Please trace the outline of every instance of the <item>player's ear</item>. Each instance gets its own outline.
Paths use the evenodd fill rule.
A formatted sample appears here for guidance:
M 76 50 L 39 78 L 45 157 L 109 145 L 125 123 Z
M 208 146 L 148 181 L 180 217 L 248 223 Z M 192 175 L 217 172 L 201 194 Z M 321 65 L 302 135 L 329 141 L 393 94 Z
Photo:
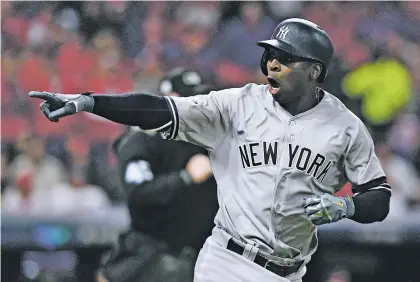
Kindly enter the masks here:
M 311 70 L 310 75 L 311 80 L 317 80 L 317 78 L 321 75 L 322 69 L 322 65 L 318 63 L 314 63 L 312 66 Z

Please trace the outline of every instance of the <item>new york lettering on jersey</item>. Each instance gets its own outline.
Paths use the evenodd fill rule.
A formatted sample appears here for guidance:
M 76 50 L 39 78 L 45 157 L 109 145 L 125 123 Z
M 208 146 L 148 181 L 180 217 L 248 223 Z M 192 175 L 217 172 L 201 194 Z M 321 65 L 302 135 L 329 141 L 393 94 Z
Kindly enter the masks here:
M 323 155 L 313 151 L 309 148 L 302 146 L 288 143 L 288 167 L 296 168 L 297 170 L 304 171 L 309 175 L 315 178 L 322 183 L 328 171 L 333 165 L 333 161 L 329 160 Z M 243 168 L 246 169 L 254 167 L 272 165 L 278 165 L 278 160 L 279 144 L 282 144 L 278 141 L 270 141 L 272 142 L 263 141 L 261 142 L 254 142 L 243 144 L 238 147 Z

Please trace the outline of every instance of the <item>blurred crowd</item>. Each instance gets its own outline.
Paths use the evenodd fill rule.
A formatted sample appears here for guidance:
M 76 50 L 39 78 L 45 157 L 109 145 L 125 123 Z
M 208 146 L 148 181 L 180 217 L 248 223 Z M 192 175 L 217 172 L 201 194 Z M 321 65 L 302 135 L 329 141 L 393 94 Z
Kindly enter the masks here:
M 317 23 L 331 35 L 336 51 L 324 88 L 335 95 L 363 120 L 372 132 L 378 155 L 386 171 L 393 190 L 391 214 L 400 215 L 411 209 L 417 209 L 420 203 L 420 13 L 420 2 L 302 2 L 292 1 L 246 2 L 155 2 L 97 1 L 75 2 L 3 2 L 1 4 L 1 145 L 1 177 L 2 209 L 6 211 L 49 212 L 68 212 L 88 208 L 95 209 L 117 203 L 124 199 L 114 178 L 115 157 L 111 149 L 113 141 L 124 131 L 124 127 L 86 113 L 61 120 L 58 124 L 49 122 L 39 111 L 39 102 L 28 98 L 27 93 L 31 90 L 71 93 L 90 91 L 98 93 L 119 93 L 137 91 L 157 94 L 157 84 L 166 71 L 178 66 L 187 67 L 200 72 L 208 82 L 220 88 L 241 86 L 249 82 L 266 83 L 260 69 L 260 60 L 263 50 L 255 45 L 256 41 L 269 38 L 277 23 L 288 17 L 302 17 Z

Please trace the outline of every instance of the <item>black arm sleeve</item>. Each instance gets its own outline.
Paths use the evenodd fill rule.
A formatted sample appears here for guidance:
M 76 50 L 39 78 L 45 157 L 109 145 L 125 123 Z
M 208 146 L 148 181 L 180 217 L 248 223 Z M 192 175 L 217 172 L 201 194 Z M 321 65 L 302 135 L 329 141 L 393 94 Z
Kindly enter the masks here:
M 118 123 L 133 126 L 138 126 L 145 130 L 154 130 L 152 129 L 167 130 L 170 126 L 171 120 L 171 114 L 165 97 L 139 93 L 131 93 L 129 94 L 120 94 L 106 95 L 104 94 L 92 95 L 95 102 L 92 113 Z
M 126 184 L 128 191 L 129 200 L 136 204 L 141 205 L 165 206 L 177 193 L 183 187 L 187 186 L 187 183 L 182 179 L 180 171 L 176 171 L 171 173 L 165 174 L 160 174 L 155 178 L 151 181 L 146 182 L 139 184 Z
M 371 223 L 379 221 L 383 221 L 389 213 L 390 193 L 380 189 L 376 190 L 370 190 L 364 193 L 359 194 L 353 197 L 353 201 L 355 206 L 355 213 L 350 219 L 357 222 L 362 223 Z

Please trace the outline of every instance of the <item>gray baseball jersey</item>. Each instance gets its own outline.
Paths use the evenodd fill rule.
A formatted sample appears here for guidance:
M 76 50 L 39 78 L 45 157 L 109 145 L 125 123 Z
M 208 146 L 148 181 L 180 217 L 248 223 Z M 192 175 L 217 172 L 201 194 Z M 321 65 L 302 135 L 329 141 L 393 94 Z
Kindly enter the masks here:
M 358 193 L 371 189 L 386 189 L 384 172 L 374 152 L 373 142 L 364 124 L 353 114 L 334 96 L 326 92 L 321 102 L 313 108 L 294 117 L 273 100 L 267 85 L 248 84 L 242 88 L 228 89 L 185 98 L 177 97 L 166 97 L 172 111 L 172 126 L 170 131 L 162 134 L 164 138 L 187 141 L 204 147 L 209 151 L 213 172 L 218 185 L 219 210 L 214 222 L 234 237 L 257 246 L 263 251 L 273 255 L 288 258 L 303 259 L 315 252 L 317 245 L 316 228 L 305 214 L 301 205 L 304 197 L 336 192 L 348 181 L 352 182 Z

